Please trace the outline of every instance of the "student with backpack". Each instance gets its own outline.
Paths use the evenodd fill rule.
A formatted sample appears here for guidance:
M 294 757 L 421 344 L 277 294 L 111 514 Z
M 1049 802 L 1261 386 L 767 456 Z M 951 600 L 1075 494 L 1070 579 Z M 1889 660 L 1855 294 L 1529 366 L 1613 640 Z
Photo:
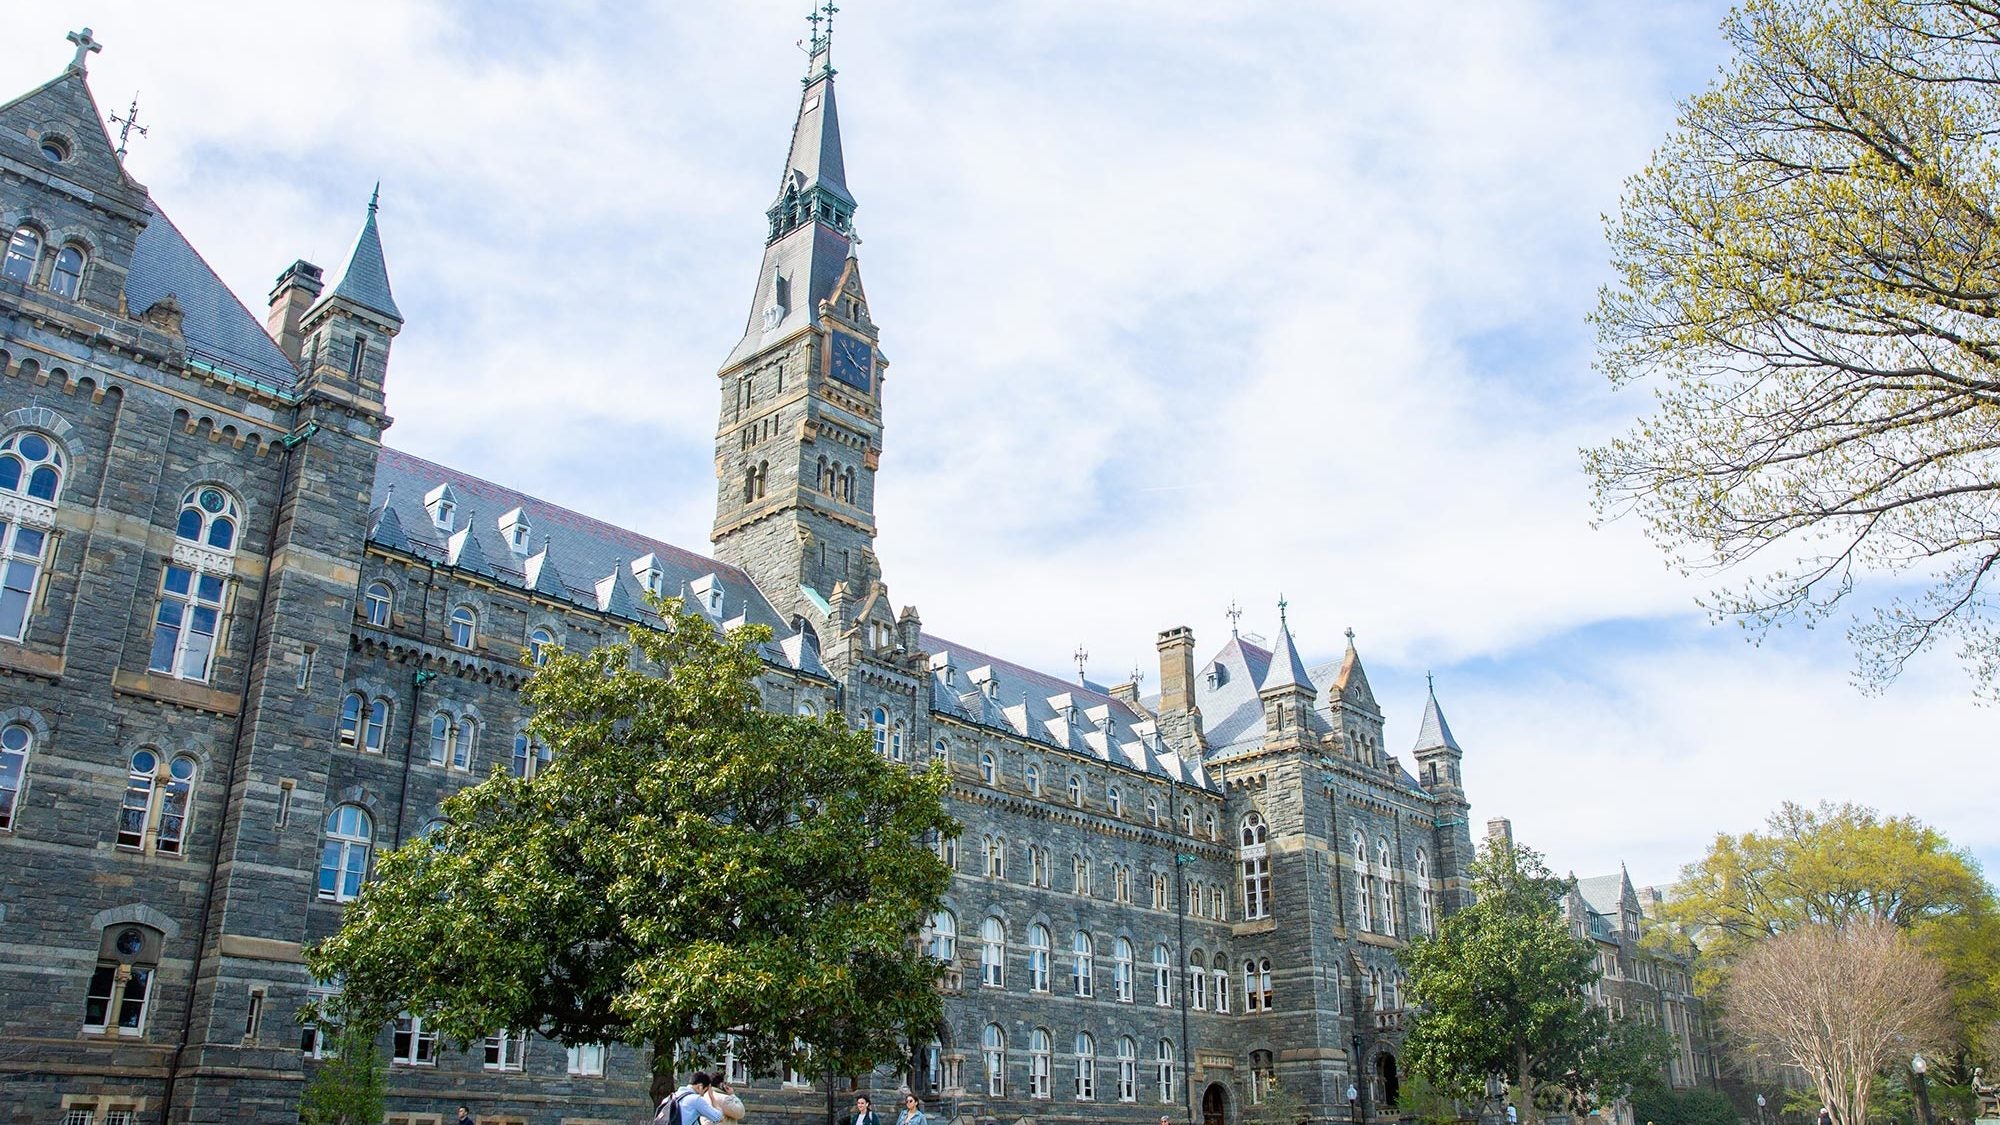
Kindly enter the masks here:
M 724 1113 L 708 1097 L 714 1079 L 708 1072 L 698 1071 L 691 1076 L 689 1084 L 682 1087 L 661 1103 L 654 1119 L 654 1125 L 697 1125 L 699 1121 L 722 1122 Z

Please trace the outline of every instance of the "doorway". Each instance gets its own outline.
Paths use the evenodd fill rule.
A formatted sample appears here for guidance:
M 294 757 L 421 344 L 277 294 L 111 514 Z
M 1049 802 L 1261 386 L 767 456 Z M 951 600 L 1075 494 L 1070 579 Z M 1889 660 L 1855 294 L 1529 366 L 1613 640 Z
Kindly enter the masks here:
M 1400 1085 L 1395 1057 L 1386 1051 L 1377 1056 L 1377 1087 L 1380 1097 L 1376 1108 L 1377 1112 L 1393 1111 L 1398 1105 Z
M 1227 1125 L 1227 1095 L 1224 1087 L 1218 1083 L 1211 1083 L 1204 1091 L 1201 1101 L 1202 1125 Z

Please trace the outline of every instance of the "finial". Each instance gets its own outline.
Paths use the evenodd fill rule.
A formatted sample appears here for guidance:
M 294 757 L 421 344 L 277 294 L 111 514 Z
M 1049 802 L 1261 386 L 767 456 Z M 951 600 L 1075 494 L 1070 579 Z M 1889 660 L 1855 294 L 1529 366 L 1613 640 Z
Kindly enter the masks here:
M 368 210 L 371 217 L 375 215 L 379 206 L 379 202 L 380 184 L 378 180 L 375 184 L 372 192 Z
M 1131 674 L 1131 681 L 1135 687 L 1143 683 L 1145 673 L 1143 668 L 1139 664 L 1134 664 Z
M 1243 610 L 1233 597 L 1224 614 L 1231 620 L 1231 629 L 1233 638 L 1238 635 L 1238 627 Z
M 809 58 L 808 71 L 804 81 L 808 85 L 823 75 L 830 76 L 834 73 L 830 57 L 833 28 L 833 17 L 839 10 L 832 0 L 827 1 L 812 11 L 807 18 L 811 30 L 807 48 Z
M 1072 657 L 1077 664 L 1080 684 L 1085 683 L 1085 669 L 1089 654 L 1083 645 L 1079 644 Z
M 1433 698 L 1435 697 L 1434 674 L 1427 670 L 1426 676 L 1428 693 Z
M 87 72 L 87 54 L 101 52 L 103 46 L 93 38 L 92 28 L 86 27 L 79 32 L 71 32 L 66 36 L 67 40 L 76 46 L 76 54 L 68 68 L 81 74 Z
M 1345 629 L 1345 636 L 1348 642 L 1348 647 L 1353 648 L 1356 634 L 1351 626 Z
M 1277 604 L 1280 612 L 1281 620 L 1281 627 L 1287 627 L 1287 618 L 1288 600 L 1281 594 Z
M 137 96 L 136 90 L 126 114 L 123 118 L 114 112 L 109 118 L 110 123 L 120 126 L 115 155 L 122 160 L 127 152 L 129 135 L 135 131 L 143 137 L 149 133 L 148 127 L 137 125 Z

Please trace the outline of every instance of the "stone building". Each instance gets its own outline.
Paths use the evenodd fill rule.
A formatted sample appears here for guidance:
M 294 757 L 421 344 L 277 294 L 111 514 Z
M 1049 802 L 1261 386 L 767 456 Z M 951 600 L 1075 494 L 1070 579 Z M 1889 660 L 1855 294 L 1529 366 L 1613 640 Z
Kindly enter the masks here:
M 287 1122 L 328 1045 L 294 1017 L 314 992 L 300 949 L 335 929 L 379 853 L 426 831 L 442 797 L 498 768 L 528 775 L 548 759 L 523 733 L 517 689 L 543 651 L 587 646 L 655 617 L 645 594 L 681 599 L 723 629 L 765 624 L 768 705 L 847 717 L 898 762 L 949 761 L 962 838 L 942 846 L 959 873 L 923 939 L 946 961 L 947 1019 L 909 1074 L 864 1076 L 868 1089 L 914 1084 L 955 1119 L 1151 1122 L 1162 1113 L 1232 1123 L 1280 1081 L 1320 1121 L 1394 1118 L 1403 993 L 1393 951 L 1464 901 L 1469 843 L 1459 749 L 1433 696 L 1408 768 L 1384 744 L 1383 715 L 1352 642 L 1337 663 L 1308 669 L 1281 614 L 1274 644 L 1236 635 L 1205 660 L 1188 629 L 1161 632 L 1159 695 L 1051 676 L 930 633 L 913 608 L 895 608 L 872 544 L 889 366 L 856 255 L 827 42 L 816 40 L 746 328 L 720 368 L 713 555 L 692 552 L 383 445 L 391 353 L 401 326 L 373 201 L 336 278 L 301 260 L 280 273 L 261 323 L 230 293 L 115 153 L 87 84 L 88 30 L 68 68 L 0 108 L 0 576 L 0 1123 Z M 383 1032 L 392 1123 L 438 1122 L 464 1102 L 485 1122 L 628 1122 L 645 1115 L 646 1061 L 640 1052 L 500 1033 L 462 1053 L 443 1048 L 416 1012 Z M 817 1118 L 828 1094 L 804 1075 L 758 1075 L 746 1094 L 762 1116 Z

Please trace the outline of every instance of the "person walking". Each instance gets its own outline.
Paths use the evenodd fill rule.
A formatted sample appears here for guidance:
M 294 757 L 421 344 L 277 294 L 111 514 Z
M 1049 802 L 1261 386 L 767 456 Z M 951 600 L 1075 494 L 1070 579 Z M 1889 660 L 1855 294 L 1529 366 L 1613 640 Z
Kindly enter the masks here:
M 855 1099 L 853 1112 L 847 1119 L 847 1125 L 881 1125 L 879 1116 L 872 1108 L 872 1101 L 866 1094 L 858 1094 Z
M 745 1108 L 741 1098 L 736 1095 L 727 1078 L 727 1071 L 718 1069 L 711 1076 L 712 1082 L 708 1095 L 709 1102 L 722 1112 L 724 1122 L 734 1122 L 741 1121 L 745 1115 Z
M 707 1071 L 695 1071 L 688 1083 L 662 1102 L 654 1119 L 654 1125 L 697 1125 L 699 1121 L 722 1122 L 724 1112 L 710 1100 L 709 1095 L 714 1080 Z
M 1820 1109 L 1816 1121 L 1816 1125 L 1834 1125 L 1833 1118 L 1829 1108 L 1823 1105 Z
M 896 1125 L 929 1125 L 927 1116 L 922 1109 L 920 1099 L 913 1093 L 906 1093 L 903 1098 L 903 1106 L 897 1117 Z
M 475 1125 L 474 1119 L 470 1114 L 468 1106 L 460 1105 L 458 1110 L 454 1125 Z

